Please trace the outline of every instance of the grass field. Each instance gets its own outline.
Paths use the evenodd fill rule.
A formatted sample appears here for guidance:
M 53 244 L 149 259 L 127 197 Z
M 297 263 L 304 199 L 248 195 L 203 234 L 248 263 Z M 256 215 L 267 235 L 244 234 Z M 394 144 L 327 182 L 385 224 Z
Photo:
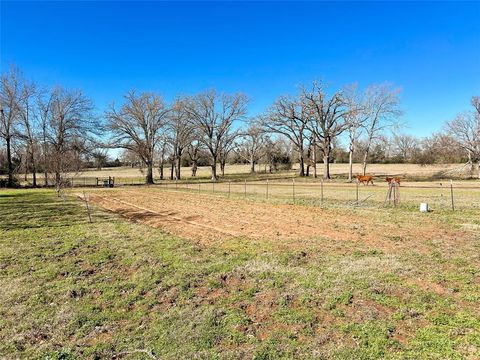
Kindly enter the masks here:
M 368 167 L 368 173 L 382 178 L 386 175 L 397 175 L 402 176 L 403 180 L 416 181 L 434 181 L 449 179 L 463 179 L 471 176 L 475 179 L 475 174 L 469 174 L 466 167 L 462 164 L 437 164 L 424 166 L 416 164 L 370 164 Z M 85 169 L 81 171 L 69 174 L 66 176 L 76 179 L 74 183 L 82 185 L 85 180 L 87 185 L 94 183 L 95 178 L 105 179 L 111 176 L 115 178 L 117 184 L 140 184 L 145 182 L 145 172 L 137 168 L 125 167 L 115 167 L 113 168 L 105 168 L 101 170 L 93 169 Z M 250 169 L 249 165 L 227 165 L 225 171 L 225 178 L 232 180 L 242 180 L 247 177 L 252 180 L 271 178 L 290 178 L 295 176 L 297 172 L 298 164 L 294 165 L 292 170 L 276 172 L 270 174 L 265 172 L 265 166 L 261 164 L 257 166 L 257 174 L 249 174 Z M 183 180 L 191 180 L 195 179 L 202 180 L 210 179 L 210 167 L 199 167 L 196 178 L 191 178 L 191 169 L 187 167 L 182 167 L 181 174 Z M 331 172 L 332 176 L 338 179 L 343 179 L 347 177 L 348 171 L 348 164 L 331 164 Z M 354 164 L 354 174 L 362 174 L 362 168 L 361 164 Z M 323 164 L 317 164 L 319 178 L 323 173 Z M 37 174 L 38 182 L 43 185 L 43 174 Z M 170 173 L 170 168 L 166 167 L 164 173 L 166 179 Z M 158 169 L 155 169 L 154 174 L 156 181 L 159 181 Z M 20 180 L 25 184 L 24 175 L 19 175 Z M 29 174 L 26 180 L 31 182 L 31 174 Z M 220 174 L 220 170 L 218 166 L 217 172 Z
M 368 173 L 380 175 L 402 175 L 419 178 L 425 177 L 426 178 L 444 173 L 444 176 L 452 175 L 455 176 L 467 169 L 461 164 L 437 164 L 424 166 L 416 164 L 370 164 L 368 167 Z M 119 168 L 105 168 L 101 170 L 91 169 L 79 173 L 80 176 L 93 176 L 104 177 L 108 175 L 128 178 L 133 177 L 142 176 L 142 172 L 138 168 L 123 167 Z M 225 169 L 225 174 L 229 175 L 248 174 L 250 170 L 250 165 L 227 165 Z M 348 174 L 348 164 L 331 164 L 331 175 L 343 175 Z M 197 173 L 197 177 L 210 177 L 210 167 L 199 167 Z M 183 177 L 188 178 L 192 175 L 189 167 L 182 167 L 181 172 Z M 358 174 L 362 173 L 362 164 L 355 163 L 353 169 L 354 173 Z M 319 163 L 316 167 L 320 176 L 323 172 L 323 164 Z M 265 171 L 265 166 L 261 164 L 256 167 L 259 172 Z M 296 173 L 299 164 L 295 164 L 291 172 L 292 174 Z M 169 169 L 167 166 L 165 175 L 169 174 Z M 220 171 L 219 166 L 217 171 Z
M 93 209 L 93 223 L 88 223 L 84 204 L 75 197 L 76 188 L 63 199 L 48 190 L 0 191 L 0 358 L 124 358 L 128 359 L 227 358 L 277 359 L 282 358 L 375 359 L 477 359 L 480 355 L 480 222 L 479 211 L 442 211 L 421 215 L 413 209 L 324 208 L 259 201 L 155 188 L 131 188 L 90 192 Z

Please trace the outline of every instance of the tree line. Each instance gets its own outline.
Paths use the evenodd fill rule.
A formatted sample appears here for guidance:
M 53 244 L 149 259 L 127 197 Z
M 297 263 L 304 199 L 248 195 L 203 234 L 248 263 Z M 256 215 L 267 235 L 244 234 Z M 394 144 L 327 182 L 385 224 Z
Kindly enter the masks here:
M 353 162 L 361 162 L 364 175 L 370 162 L 411 162 L 423 164 L 465 161 L 473 169 L 476 163 L 480 177 L 480 97 L 472 97 L 472 110 L 464 112 L 445 124 L 443 131 L 422 139 L 400 133 L 400 89 L 388 84 L 373 84 L 362 90 L 355 83 L 333 91 L 322 82 L 313 81 L 309 86 L 300 86 L 296 94 L 279 96 L 263 113 L 253 117 L 248 116 L 249 98 L 243 93 L 227 94 L 209 90 L 190 96 L 178 96 L 169 104 L 157 93 L 129 91 L 118 104 L 114 102 L 100 114 L 96 111 L 93 102 L 81 91 L 60 87 L 46 88 L 24 78 L 20 70 L 12 65 L 1 77 L 0 100 L 0 136 L 3 142 L 0 152 L 0 172 L 7 175 L 6 186 L 15 186 L 19 172 L 32 173 L 32 186 L 40 185 L 36 175 L 42 173 L 43 184 L 62 186 L 66 173 L 79 170 L 87 164 L 101 166 L 106 162 L 109 149 L 123 149 L 122 160 L 145 168 L 146 183 L 154 183 L 154 170 L 157 165 L 161 180 L 165 177 L 165 167 L 169 165 L 171 179 L 181 179 L 182 164 L 191 165 L 192 176 L 196 176 L 197 166 L 209 164 L 213 181 L 223 176 L 227 162 L 249 163 L 252 173 L 261 162 L 271 171 L 299 163 L 298 176 L 317 176 L 317 165 L 323 164 L 323 178 L 330 179 L 330 163 L 335 162 L 349 162 L 349 179 L 353 180 Z

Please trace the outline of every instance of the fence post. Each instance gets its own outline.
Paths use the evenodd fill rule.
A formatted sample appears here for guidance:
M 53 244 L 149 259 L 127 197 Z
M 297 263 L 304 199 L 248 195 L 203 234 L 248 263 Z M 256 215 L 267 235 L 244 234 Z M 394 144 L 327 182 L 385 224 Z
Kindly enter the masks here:
M 293 204 L 295 204 L 295 180 L 293 177 L 292 182 L 292 190 Z
M 246 198 L 247 192 L 247 182 L 245 178 L 244 183 L 244 198 Z
M 451 202 L 452 210 L 453 211 L 455 210 L 454 201 L 453 185 L 453 181 L 451 180 L 450 181 L 451 198 Z
M 269 181 L 267 178 L 266 183 L 266 199 L 268 199 L 269 193 Z

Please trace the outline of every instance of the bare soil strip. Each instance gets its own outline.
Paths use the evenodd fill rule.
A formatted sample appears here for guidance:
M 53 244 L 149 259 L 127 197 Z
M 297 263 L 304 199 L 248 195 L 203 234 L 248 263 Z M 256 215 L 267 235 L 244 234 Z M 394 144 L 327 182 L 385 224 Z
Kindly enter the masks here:
M 376 248 L 388 250 L 414 249 L 422 253 L 432 251 L 432 244 L 455 251 L 460 242 L 468 241 L 472 233 L 462 230 L 457 230 L 452 227 L 415 214 L 406 214 L 410 217 L 401 221 L 384 215 L 381 209 L 370 211 L 354 211 L 339 209 L 323 209 L 298 205 L 274 204 L 223 198 L 202 194 L 157 190 L 159 189 L 126 189 L 91 192 L 91 201 L 132 221 L 137 221 L 192 240 L 207 243 L 228 238 L 243 237 L 262 240 L 273 241 L 282 246 L 297 246 L 319 244 L 324 251 L 329 249 L 338 251 L 350 246 L 355 242 L 357 247 L 362 244 L 367 248 Z M 323 241 L 329 239 L 335 241 Z

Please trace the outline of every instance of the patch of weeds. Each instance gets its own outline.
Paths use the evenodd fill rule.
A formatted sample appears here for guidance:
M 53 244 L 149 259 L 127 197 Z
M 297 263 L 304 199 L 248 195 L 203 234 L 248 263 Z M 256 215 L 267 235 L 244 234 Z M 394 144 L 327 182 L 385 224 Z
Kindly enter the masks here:
M 382 251 L 378 249 L 370 249 L 366 251 L 362 251 L 358 250 L 354 251 L 353 256 L 355 258 L 359 258 L 371 256 L 380 256 L 384 254 L 383 251 Z
M 349 290 L 346 290 L 339 294 L 335 295 L 328 300 L 327 301 L 325 305 L 325 309 L 331 310 L 335 309 L 338 305 L 346 305 L 344 306 L 351 304 L 353 299 L 353 292 Z
M 400 347 L 399 343 L 393 338 L 395 327 L 387 323 L 376 321 L 369 322 L 358 324 L 348 324 L 342 327 L 343 332 L 350 335 L 355 340 L 359 347 L 355 351 L 355 359 L 377 359 L 385 357 L 389 352 L 394 349 L 398 350 Z M 349 352 L 349 350 L 343 350 L 336 354 L 337 356 L 341 357 L 343 351 Z

